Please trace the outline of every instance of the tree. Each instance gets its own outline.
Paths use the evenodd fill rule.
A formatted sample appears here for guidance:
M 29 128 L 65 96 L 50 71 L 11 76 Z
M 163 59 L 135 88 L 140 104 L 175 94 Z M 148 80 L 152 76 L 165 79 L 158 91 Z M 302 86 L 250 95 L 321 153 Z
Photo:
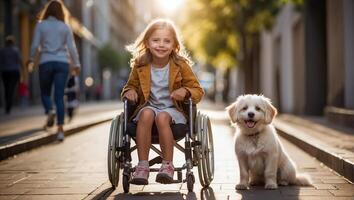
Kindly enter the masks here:
M 186 10 L 186 14 L 181 21 L 181 25 L 187 48 L 190 49 L 194 57 L 198 60 L 204 63 L 214 65 L 212 66 L 226 68 L 236 65 L 237 61 L 235 55 L 235 53 L 239 51 L 239 47 L 238 36 L 236 32 L 236 28 L 234 24 L 235 14 L 231 5 L 225 0 L 216 1 L 200 0 L 190 1 Z
M 271 27 L 273 23 L 275 16 L 282 5 L 287 2 L 291 1 L 297 4 L 302 4 L 304 0 L 195 0 L 189 1 L 188 6 L 185 10 L 185 16 L 182 17 L 181 24 L 186 45 L 196 59 L 204 63 L 212 65 L 217 68 L 224 68 L 239 67 L 245 72 L 246 78 L 246 92 L 255 92 L 255 87 L 252 81 L 252 77 L 246 76 L 253 76 L 253 65 L 257 64 L 258 55 L 259 35 L 260 31 Z
M 109 44 L 105 44 L 99 49 L 98 54 L 98 58 L 99 66 L 102 72 L 102 69 L 107 68 L 111 69 L 113 71 L 119 70 L 119 69 L 124 67 L 124 66 L 128 65 L 129 57 L 127 53 L 121 53 L 116 50 Z

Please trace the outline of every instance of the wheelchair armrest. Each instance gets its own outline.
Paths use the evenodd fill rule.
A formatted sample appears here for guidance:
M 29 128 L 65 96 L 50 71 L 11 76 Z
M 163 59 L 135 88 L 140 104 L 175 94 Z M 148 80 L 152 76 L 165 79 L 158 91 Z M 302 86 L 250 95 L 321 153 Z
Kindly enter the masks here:
M 124 104 L 124 113 L 126 113 L 126 116 L 128 120 L 133 114 L 137 107 L 137 104 L 128 100 L 129 99 L 124 98 L 123 100 Z
M 187 119 L 191 133 L 194 132 L 194 123 L 196 118 L 197 112 L 197 108 L 196 104 L 193 104 L 191 97 L 187 100 L 189 101 L 184 101 L 183 105 L 183 109 L 185 113 L 188 113 L 188 119 Z
M 194 120 L 196 116 L 197 110 L 197 106 L 195 103 L 194 105 L 191 98 L 187 99 L 189 100 L 183 102 L 183 109 L 185 113 L 188 113 L 188 118 L 192 113 L 192 119 Z M 192 110 L 190 112 L 190 106 L 192 106 Z

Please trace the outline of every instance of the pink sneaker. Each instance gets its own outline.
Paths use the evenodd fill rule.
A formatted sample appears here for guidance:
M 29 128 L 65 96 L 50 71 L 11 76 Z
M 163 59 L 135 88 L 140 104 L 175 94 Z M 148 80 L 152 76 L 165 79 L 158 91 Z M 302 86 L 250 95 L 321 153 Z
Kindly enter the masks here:
M 164 184 L 169 184 L 173 182 L 174 167 L 171 162 L 170 164 L 162 164 L 158 174 L 157 174 L 156 178 L 156 182 L 158 182 Z
M 131 184 L 142 185 L 148 185 L 149 169 L 149 167 L 144 166 L 140 166 L 138 164 L 135 168 L 135 172 L 133 173 L 132 178 L 130 181 Z

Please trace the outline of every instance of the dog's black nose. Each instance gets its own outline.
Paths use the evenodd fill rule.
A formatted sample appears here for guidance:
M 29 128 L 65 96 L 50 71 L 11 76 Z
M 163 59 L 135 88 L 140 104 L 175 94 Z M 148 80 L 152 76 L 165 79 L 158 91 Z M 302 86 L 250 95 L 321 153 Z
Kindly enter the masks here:
M 253 112 L 249 112 L 248 115 L 249 118 L 253 118 L 255 114 Z

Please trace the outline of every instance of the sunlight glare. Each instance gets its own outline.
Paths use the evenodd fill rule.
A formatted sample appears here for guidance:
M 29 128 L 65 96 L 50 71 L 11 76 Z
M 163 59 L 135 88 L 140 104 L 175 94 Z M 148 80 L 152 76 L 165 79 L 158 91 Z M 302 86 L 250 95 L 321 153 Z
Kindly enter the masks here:
M 164 11 L 165 12 L 174 12 L 176 10 L 183 4 L 185 0 L 160 0 L 158 1 L 161 6 L 161 7 Z

